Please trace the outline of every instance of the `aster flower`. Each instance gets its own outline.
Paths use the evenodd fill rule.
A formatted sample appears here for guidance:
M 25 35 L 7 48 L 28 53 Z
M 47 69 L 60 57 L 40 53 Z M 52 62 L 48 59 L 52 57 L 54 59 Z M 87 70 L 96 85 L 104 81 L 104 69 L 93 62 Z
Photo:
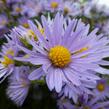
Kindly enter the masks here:
M 34 30 L 29 29 L 31 28 L 26 28 L 22 26 L 20 26 L 13 28 L 13 30 L 12 31 L 16 34 L 18 39 L 20 39 L 21 43 L 23 41 L 24 42 L 25 40 L 28 44 L 29 43 L 28 40 L 29 37 L 31 39 L 32 37 L 35 41 L 39 41 L 37 39 L 37 37 L 33 31 Z M 40 32 L 42 33 L 40 34 L 44 34 L 44 30 L 41 24 L 36 20 L 35 21 L 36 23 Z M 29 26 L 28 22 L 27 25 Z M 49 19 L 48 19 L 49 21 L 51 20 Z
M 22 26 L 17 27 L 13 28 L 12 32 L 13 30 L 17 36 L 20 40 L 24 39 L 25 40 L 28 38 L 33 38 L 37 40 L 37 37 L 34 33 L 30 28 L 26 28 Z
M 80 100 L 82 100 L 80 104 L 82 105 L 76 109 L 107 109 L 107 106 L 109 106 L 109 101 L 99 102 L 95 99 L 91 98 L 93 99 L 89 99 L 88 95 L 84 95 L 82 99 Z
M 100 80 L 97 82 L 96 89 L 93 90 L 94 94 L 94 98 L 95 96 L 97 100 L 106 100 L 104 99 L 109 98 L 109 86 L 106 80 L 102 79 L 103 80 Z
M 12 4 L 13 12 L 12 10 L 12 15 L 16 15 L 14 16 L 21 14 L 22 10 L 22 6 L 18 4 L 14 4 L 13 6 Z
M 102 35 L 98 35 L 96 34 L 98 30 L 96 29 L 89 33 L 89 25 L 90 24 L 86 25 L 80 20 L 73 19 L 68 25 L 65 30 L 64 25 L 64 21 L 63 17 L 58 14 L 57 14 L 51 26 L 49 26 L 47 20 L 46 22 L 46 18 L 42 16 L 42 22 L 44 30 L 44 35 L 40 33 L 40 32 L 36 26 L 30 21 L 29 20 L 30 27 L 34 32 L 37 36 L 38 40 L 41 44 L 41 46 L 38 45 L 35 40 L 29 39 L 28 39 L 34 50 L 36 50 L 36 53 L 34 53 L 30 50 L 18 45 L 19 48 L 29 55 L 29 58 L 23 59 L 25 58 L 18 57 L 14 58 L 17 60 L 30 62 L 35 65 L 41 65 L 40 69 L 41 69 L 44 71 L 40 71 L 45 73 L 46 81 L 49 88 L 51 90 L 55 89 L 57 91 L 55 92 L 60 92 L 64 83 L 66 84 L 70 82 L 72 84 L 77 87 L 83 85 L 85 82 L 96 83 L 96 81 L 100 79 L 100 77 L 96 75 L 96 73 L 101 74 L 109 74 L 109 71 L 99 66 L 98 62 L 102 61 L 103 58 L 108 56 L 109 52 L 107 44 L 109 42 L 106 37 L 102 38 Z M 33 80 L 35 74 L 36 78 L 39 73 L 39 68 L 38 70 L 37 68 L 34 72 L 29 75 L 29 80 Z
M 57 101 L 57 105 L 59 108 L 60 109 L 76 109 L 76 106 L 72 104 L 71 104 L 70 100 L 62 98 L 58 100 Z
M 0 39 L 4 37 L 4 34 L 9 32 L 9 29 L 6 27 L 2 28 L 0 30 Z
M 12 29 L 12 32 L 14 32 L 18 39 L 22 40 L 23 38 L 23 40 L 28 42 L 28 38 L 32 39 L 30 38 L 32 38 L 36 41 L 39 41 L 37 39 L 37 35 L 34 34 L 36 33 L 32 32 L 34 31 L 30 29 L 32 28 L 30 28 L 28 22 L 26 22 L 26 25 L 28 25 L 28 28 L 22 27 L 24 26 L 19 26 Z M 38 29 L 41 33 L 42 34 L 44 35 L 44 29 L 38 20 L 35 20 L 36 25 L 37 23 Z M 48 15 L 48 17 L 47 21 L 49 22 L 49 26 L 51 26 L 53 21 L 52 20 L 50 17 L 49 13 Z M 21 20 L 22 20 L 22 19 L 21 18 Z M 23 18 L 23 20 L 24 20 L 24 19 Z M 24 22 L 23 21 L 23 23 L 24 23 Z M 22 41 L 21 40 L 21 42 L 22 42 Z
M 45 3 L 44 4 L 45 10 L 47 10 L 53 12 L 58 11 L 62 11 L 63 9 L 63 0 L 49 0 Z
M 28 80 L 28 76 L 30 69 L 27 67 L 21 66 L 23 67 L 16 67 L 13 74 L 10 76 L 9 81 L 9 85 L 7 89 L 7 96 L 15 103 L 19 106 L 21 106 L 24 102 L 27 96 L 29 89 L 30 85 L 30 81 Z
M 37 16 L 37 15 L 43 11 L 42 1 L 41 3 L 41 1 L 33 0 L 29 1 L 31 0 L 26 1 L 28 0 L 25 0 L 25 3 L 22 7 L 22 15 L 25 15 L 29 17 L 29 18 Z
M 7 43 L 2 46 L 2 50 L 0 54 L 1 58 L 0 56 L 0 82 L 1 82 L 8 76 L 13 72 L 14 68 L 14 57 L 17 56 L 18 50 L 18 48 L 16 47 L 12 41 L 13 40 L 10 40 L 7 36 L 8 43 Z
M 62 96 L 64 97 L 68 97 L 69 99 L 73 99 L 73 102 L 76 104 L 78 101 L 78 97 L 84 94 L 84 93 L 88 95 L 92 95 L 95 94 L 91 91 L 93 90 L 89 90 L 95 88 L 96 84 L 91 82 L 85 81 L 83 81 L 84 84 L 79 85 L 81 86 L 76 86 L 70 83 L 67 83 L 67 86 L 66 84 L 59 95 L 60 96 L 64 95 Z M 76 85 L 76 83 L 78 81 L 74 81 Z
M 75 104 L 70 100 L 62 97 L 63 98 L 58 99 L 57 104 L 59 108 L 60 109 L 108 109 L 107 106 L 109 105 L 109 101 L 98 102 L 97 100 L 92 98 L 93 97 L 86 95 L 88 94 L 83 94 L 85 95 L 79 96 L 79 98 L 78 102 L 79 103 Z
M 8 20 L 6 16 L 7 15 L 1 14 L 0 17 L 0 29 L 6 27 L 7 23 L 8 25 Z
M 90 0 L 85 2 L 81 5 L 81 9 L 83 13 L 82 14 L 87 17 L 90 18 L 92 17 L 92 13 L 91 12 L 93 8 L 94 8 L 96 3 L 97 3 L 97 0 L 92 1 L 94 0 Z
M 64 5 L 63 12 L 65 15 L 76 16 L 82 13 L 80 8 L 80 4 L 75 2 L 75 3 L 71 1 L 68 1 L 64 2 Z
M 98 24 L 101 25 L 102 32 L 106 35 L 108 36 L 109 34 L 109 30 L 108 32 L 109 28 L 109 20 L 108 20 L 103 23 L 105 24 Z
M 26 28 L 29 28 L 28 22 L 28 18 L 24 17 L 22 17 L 18 19 L 19 25 L 21 25 Z

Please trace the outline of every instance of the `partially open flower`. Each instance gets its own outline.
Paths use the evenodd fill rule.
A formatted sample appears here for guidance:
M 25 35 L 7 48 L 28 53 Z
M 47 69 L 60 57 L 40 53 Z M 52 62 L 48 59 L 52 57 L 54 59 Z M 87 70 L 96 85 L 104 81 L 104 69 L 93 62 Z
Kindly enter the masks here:
M 7 94 L 9 98 L 19 106 L 21 106 L 24 102 L 25 98 L 26 99 L 30 85 L 30 81 L 28 80 L 29 68 L 27 67 L 21 66 L 23 67 L 16 67 L 13 74 L 10 76 L 9 81 L 9 85 L 7 89 Z

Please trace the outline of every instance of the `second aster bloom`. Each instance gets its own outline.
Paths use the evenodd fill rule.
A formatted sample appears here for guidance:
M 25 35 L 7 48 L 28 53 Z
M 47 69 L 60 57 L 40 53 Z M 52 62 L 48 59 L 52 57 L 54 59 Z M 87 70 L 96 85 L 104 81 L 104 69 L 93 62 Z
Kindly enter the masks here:
M 78 20 L 74 19 L 70 21 L 66 27 L 64 27 L 64 23 L 65 21 L 61 15 L 57 14 L 53 21 L 51 25 L 49 27 L 49 23 L 43 15 L 42 18 L 42 23 L 44 30 L 44 35 L 40 33 L 36 25 L 35 25 L 30 21 L 29 20 L 30 27 L 34 32 L 37 35 L 38 41 L 42 44 L 38 45 L 37 42 L 33 39 L 28 39 L 30 43 L 33 47 L 33 50 L 36 50 L 36 53 L 21 46 L 18 47 L 30 56 L 26 59 L 19 57 L 16 58 L 17 60 L 26 61 L 30 62 L 35 65 L 41 65 L 41 67 L 37 69 L 29 75 L 29 79 L 32 80 L 37 79 L 37 76 L 41 75 L 43 71 L 46 78 L 46 81 L 49 88 L 51 90 L 55 89 L 57 91 L 55 92 L 60 92 L 64 83 L 66 84 L 70 82 L 72 84 L 77 87 L 81 87 L 84 83 L 88 82 L 92 83 L 92 87 L 95 82 L 101 78 L 95 73 L 98 72 L 98 74 L 109 74 L 109 71 L 101 67 L 100 67 L 98 63 L 102 64 L 102 60 L 103 58 L 108 56 L 109 54 L 109 49 L 107 45 L 108 41 L 106 37 L 102 38 L 102 35 L 97 35 L 97 29 L 93 30 L 90 34 L 89 32 L 89 28 L 90 28 L 89 24 L 85 25 L 81 20 Z
M 8 20 L 6 16 L 7 15 L 1 14 L 0 17 L 0 29 L 6 27 L 7 23 L 8 25 Z
M 22 10 L 22 9 L 21 5 L 17 4 L 13 5 L 12 9 L 13 7 L 12 15 L 16 15 L 14 16 L 21 14 Z
M 84 96 L 80 98 L 80 104 L 82 105 L 77 108 L 74 109 L 107 109 L 107 106 L 109 106 L 109 101 L 105 101 L 101 102 L 102 101 L 98 102 L 97 99 L 91 98 L 86 94 Z
M 75 103 L 77 103 L 78 99 L 78 97 L 84 94 L 84 93 L 88 95 L 92 95 L 93 94 L 92 90 L 89 89 L 95 88 L 96 85 L 93 81 L 93 83 L 89 81 L 81 81 L 84 83 L 79 86 L 76 86 L 70 83 L 70 82 L 66 84 L 68 85 L 65 85 L 63 89 L 59 95 L 62 96 L 62 94 L 64 98 L 67 97 L 74 100 L 72 101 Z M 76 82 L 75 80 L 74 82 Z
M 94 94 L 94 96 L 95 96 L 97 100 L 106 100 L 104 99 L 109 98 L 109 86 L 106 80 L 105 79 L 101 79 L 103 80 L 100 80 L 97 82 L 96 89 L 93 90 Z
M 81 14 L 80 4 L 75 2 L 74 4 L 72 1 L 66 1 L 65 3 L 64 1 L 64 5 L 63 8 L 64 6 L 63 11 L 64 15 L 76 16 Z
M 45 10 L 48 10 L 52 12 L 59 11 L 61 11 L 63 8 L 63 0 L 49 0 L 45 3 L 44 4 Z
M 57 105 L 59 108 L 60 109 L 77 109 L 76 106 L 75 104 L 75 106 L 72 104 L 71 104 L 70 100 L 62 98 L 61 97 L 58 101 L 57 99 Z
M 11 40 L 7 38 L 8 39 L 8 43 L 7 43 L 2 46 L 2 52 L 0 52 L 0 57 L 1 55 L 0 60 L 0 82 L 1 82 L 14 71 L 14 57 L 17 56 L 18 50 L 17 48 L 12 41 L 13 40 Z
M 7 94 L 9 98 L 13 101 L 19 106 L 21 106 L 26 98 L 27 95 L 29 90 L 30 84 L 30 80 L 29 82 L 28 77 L 29 71 L 30 71 L 28 67 L 21 66 L 23 67 L 16 67 L 13 74 L 10 76 L 9 81 L 9 85 L 7 89 Z
M 37 1 L 39 0 L 30 0 L 32 1 L 28 0 L 25 0 L 25 3 L 22 7 L 22 15 L 25 15 L 29 17 L 29 18 L 34 17 L 39 15 L 43 10 L 42 0 Z M 44 2 L 44 1 L 43 0 L 43 2 Z
M 28 22 L 28 18 L 24 17 L 22 17 L 18 19 L 19 24 L 26 28 L 29 28 Z

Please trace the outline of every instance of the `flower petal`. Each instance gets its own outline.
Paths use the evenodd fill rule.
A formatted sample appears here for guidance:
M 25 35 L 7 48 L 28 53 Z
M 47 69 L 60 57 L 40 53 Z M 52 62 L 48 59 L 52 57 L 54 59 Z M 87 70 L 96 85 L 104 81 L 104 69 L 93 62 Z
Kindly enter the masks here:
M 44 75 L 42 68 L 38 68 L 31 73 L 30 74 L 28 77 L 29 80 L 35 80 L 39 79 L 42 75 Z

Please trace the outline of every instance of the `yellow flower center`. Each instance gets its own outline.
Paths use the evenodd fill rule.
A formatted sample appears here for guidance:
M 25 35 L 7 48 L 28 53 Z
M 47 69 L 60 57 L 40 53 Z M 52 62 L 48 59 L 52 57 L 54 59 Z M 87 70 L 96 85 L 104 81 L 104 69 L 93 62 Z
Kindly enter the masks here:
M 51 2 L 51 8 L 57 9 L 56 8 L 58 7 L 58 3 L 56 2 Z
M 14 64 L 14 61 L 8 57 L 6 56 L 4 56 L 4 61 L 0 62 L 5 66 L 3 67 L 8 67 L 8 65 Z
M 57 67 L 62 68 L 68 65 L 71 61 L 71 55 L 70 51 L 66 48 L 62 46 L 56 46 L 52 48 L 51 48 L 49 52 L 49 58 L 54 66 Z
M 22 9 L 18 7 L 14 10 L 16 10 L 17 13 L 18 11 L 18 13 L 22 11 Z
M 69 10 L 66 6 L 64 9 L 64 14 L 68 14 L 69 12 Z
M 29 24 L 27 23 L 23 23 L 22 25 L 24 26 L 22 27 L 29 28 Z
M 101 83 L 100 82 L 97 86 L 97 90 L 101 92 L 105 90 L 105 85 Z
M 6 53 L 6 55 L 9 55 L 14 56 L 14 51 L 11 49 L 9 49 Z
M 4 25 L 8 22 L 6 20 L 2 20 L 0 23 L 0 25 Z
M 91 109 L 87 106 L 86 106 L 84 107 L 82 108 L 84 109 Z

